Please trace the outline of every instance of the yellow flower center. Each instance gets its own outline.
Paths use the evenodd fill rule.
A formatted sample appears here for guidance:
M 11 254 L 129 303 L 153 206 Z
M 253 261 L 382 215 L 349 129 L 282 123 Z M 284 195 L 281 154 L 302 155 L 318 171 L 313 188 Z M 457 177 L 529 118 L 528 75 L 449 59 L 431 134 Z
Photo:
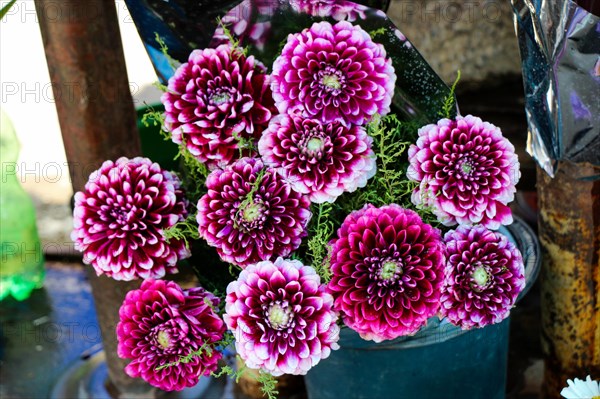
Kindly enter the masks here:
M 249 222 L 251 222 L 255 220 L 260 217 L 264 209 L 262 205 L 254 203 L 253 203 L 249 205 L 243 210 L 243 219 Z
M 475 269 L 475 270 L 471 276 L 475 282 L 479 287 L 485 287 L 488 282 L 489 278 L 489 275 L 484 266 L 480 266 Z
M 331 74 L 333 75 L 324 75 L 321 81 L 321 83 L 325 86 L 333 89 L 338 90 L 341 88 L 341 84 L 339 80 L 338 76 Z
M 163 349 L 167 349 L 170 345 L 171 343 L 169 334 L 165 331 L 162 330 L 158 332 L 157 341 L 159 344 Z
M 394 277 L 398 269 L 398 265 L 396 262 L 392 261 L 386 261 L 382 266 L 380 274 L 380 278 L 384 280 L 388 280 Z
M 222 93 L 217 93 L 211 96 L 210 99 L 212 103 L 216 105 L 220 105 L 226 102 L 230 99 L 231 96 L 228 93 L 224 92 L 220 92 Z
M 309 151 L 316 152 L 321 151 L 323 148 L 323 141 L 319 138 L 311 138 L 308 142 L 306 146 L 306 147 Z
M 283 306 L 279 303 L 275 303 L 270 306 L 267 316 L 269 323 L 273 329 L 280 330 L 287 328 L 291 318 L 292 310 L 290 306 Z

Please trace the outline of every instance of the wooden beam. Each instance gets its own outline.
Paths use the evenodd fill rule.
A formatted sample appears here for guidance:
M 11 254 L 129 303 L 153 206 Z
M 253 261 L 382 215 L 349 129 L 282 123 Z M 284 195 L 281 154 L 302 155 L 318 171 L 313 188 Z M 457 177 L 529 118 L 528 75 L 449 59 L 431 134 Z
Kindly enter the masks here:
M 38 16 L 60 124 L 74 191 L 82 191 L 90 173 L 108 159 L 114 160 L 122 156 L 131 157 L 141 155 L 141 146 L 136 124 L 136 116 L 130 92 L 116 10 L 114 1 L 104 0 L 35 0 L 36 11 Z M 153 389 L 142 380 L 129 378 L 122 369 L 129 362 L 119 358 L 116 353 L 117 338 L 115 328 L 118 321 L 118 310 L 127 292 L 139 286 L 139 282 L 123 283 L 104 277 L 97 277 L 90 266 L 90 278 L 109 371 L 108 387 L 113 397 L 133 397 L 148 396 Z

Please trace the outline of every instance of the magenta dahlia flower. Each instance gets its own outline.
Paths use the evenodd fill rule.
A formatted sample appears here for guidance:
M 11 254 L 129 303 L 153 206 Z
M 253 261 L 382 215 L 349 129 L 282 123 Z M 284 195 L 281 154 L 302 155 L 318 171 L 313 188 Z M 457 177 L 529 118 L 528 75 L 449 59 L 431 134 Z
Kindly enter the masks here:
M 207 178 L 206 183 L 208 191 L 199 201 L 197 219 L 199 226 L 199 234 L 212 246 L 216 248 L 222 260 L 242 267 L 264 260 L 271 260 L 279 256 L 286 256 L 299 247 L 302 239 L 307 234 L 306 227 L 311 216 L 310 203 L 307 197 L 292 190 L 289 184 L 271 168 L 264 168 L 262 161 L 251 158 L 242 158 L 226 168 L 213 171 Z
M 365 6 L 348 1 L 340 0 L 290 0 L 290 4 L 295 11 L 301 13 L 305 13 L 317 17 L 330 17 L 337 21 L 346 20 L 350 22 L 354 22 L 358 19 L 366 19 L 365 11 L 368 9 Z
M 413 193 L 412 200 L 414 204 L 430 206 L 442 224 L 449 226 L 457 224 L 464 225 L 481 224 L 491 229 L 512 223 L 512 214 L 507 204 L 514 199 L 515 186 L 520 177 L 519 162 L 513 146 L 502 134 L 499 128 L 476 117 L 470 115 L 465 117 L 458 116 L 456 120 L 442 119 L 436 124 L 430 124 L 420 129 L 418 142 L 409 148 L 409 167 L 406 176 L 420 184 Z
M 290 34 L 281 54 L 273 64 L 272 83 L 273 98 L 280 113 L 301 111 L 304 117 L 318 119 L 323 122 L 339 121 L 345 124 L 364 125 L 375 113 L 382 115 L 389 113 L 396 77 L 390 58 L 386 58 L 386 53 L 383 46 L 372 41 L 368 33 L 361 28 L 346 21 L 341 21 L 332 26 L 329 22 L 319 22 L 297 34 Z
M 344 192 L 351 192 L 366 185 L 368 179 L 374 176 L 376 171 L 376 157 L 371 147 L 372 139 L 366 132 L 364 128 L 354 125 L 349 128 L 338 122 L 322 123 L 314 119 L 305 119 L 297 115 L 281 114 L 274 118 L 258 143 L 259 152 L 265 164 L 277 170 L 291 185 L 294 190 L 308 195 L 311 201 L 317 203 L 332 202 Z
M 498 323 L 507 317 L 519 294 L 525 286 L 524 266 L 521 254 L 514 244 L 501 234 L 490 230 L 482 226 L 460 226 L 455 230 L 445 234 L 446 253 L 445 279 L 442 287 L 441 306 L 441 314 L 449 319 L 452 323 L 465 329 Z
M 327 293 L 314 269 L 298 261 L 279 258 L 275 262 L 265 261 L 249 266 L 243 270 L 236 281 L 231 282 L 227 288 L 225 322 L 236 338 L 236 350 L 248 367 L 265 370 L 275 376 L 286 374 L 303 375 L 321 360 L 327 358 L 332 350 L 338 349 L 339 328 L 336 324 L 338 315 L 333 309 L 333 298 Z
M 179 144 L 183 143 L 192 155 L 211 168 L 226 165 L 238 157 L 239 152 L 238 145 L 239 139 L 258 139 L 271 118 L 274 108 L 265 67 L 251 56 L 247 57 L 227 44 L 214 48 L 193 51 L 190 56 L 188 62 L 181 65 L 169 81 L 168 91 L 160 98 L 165 107 L 165 126 L 172 134 L 173 141 Z
M 359 333 L 363 339 L 379 342 L 414 333 L 425 324 L 428 318 L 436 313 L 439 307 L 440 289 L 443 278 L 443 246 L 439 232 L 431 226 L 423 222 L 416 212 L 391 204 L 379 208 L 369 205 L 348 215 L 337 233 L 338 238 L 332 241 L 331 271 L 333 276 L 327 287 L 334 297 L 335 309 L 341 312 L 346 325 Z
M 125 367 L 125 372 L 131 377 L 142 378 L 151 385 L 167 391 L 179 390 L 196 385 L 201 375 L 207 375 L 217 370 L 217 363 L 222 357 L 221 353 L 215 348 L 215 344 L 222 339 L 225 329 L 224 323 L 212 309 L 218 305 L 219 301 L 216 297 L 201 288 L 196 288 L 184 291 L 174 282 L 161 280 L 145 280 L 139 289 L 128 292 L 119 312 L 120 320 L 117 326 L 118 345 L 117 350 L 119 357 L 133 360 Z
M 164 238 L 163 231 L 187 217 L 187 202 L 183 195 L 180 182 L 177 177 L 146 158 L 129 159 L 122 157 L 115 162 L 109 161 L 104 162 L 100 169 L 92 173 L 83 192 L 75 193 L 74 218 L 74 231 L 70 234 L 76 249 L 84 253 L 84 263 L 92 265 L 98 275 L 104 274 L 116 280 L 131 280 L 137 278 L 161 278 L 167 273 L 177 273 L 176 262 L 191 255 L 183 241 L 174 239 L 168 240 Z

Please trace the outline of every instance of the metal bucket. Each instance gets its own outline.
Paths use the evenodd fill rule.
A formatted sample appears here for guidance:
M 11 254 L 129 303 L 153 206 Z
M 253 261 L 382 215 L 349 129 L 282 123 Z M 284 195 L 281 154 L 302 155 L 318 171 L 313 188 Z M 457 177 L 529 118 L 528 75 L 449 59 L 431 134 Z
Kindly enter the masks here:
M 498 324 L 479 329 L 464 331 L 446 321 L 434 317 L 429 320 L 427 326 L 414 335 L 380 343 L 362 340 L 356 332 L 348 328 L 343 328 L 340 335 L 340 348 L 312 369 L 305 378 L 308 395 L 310 399 L 365 398 L 429 399 L 452 398 L 485 399 L 501 399 L 505 397 L 505 392 L 510 318 Z M 539 243 L 533 231 L 520 219 L 515 219 L 515 223 L 499 231 L 519 246 L 524 259 L 527 284 L 519 299 L 531 288 L 539 272 Z

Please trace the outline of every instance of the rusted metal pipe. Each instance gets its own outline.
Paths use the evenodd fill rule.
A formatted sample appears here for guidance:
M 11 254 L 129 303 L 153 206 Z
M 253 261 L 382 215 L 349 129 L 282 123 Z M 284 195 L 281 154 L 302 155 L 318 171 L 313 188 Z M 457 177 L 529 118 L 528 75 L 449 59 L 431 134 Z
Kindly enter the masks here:
M 566 379 L 583 378 L 588 374 L 600 379 L 600 180 L 590 181 L 579 180 L 578 176 L 599 174 L 598 168 L 594 171 L 592 165 L 561 162 L 554 180 L 538 167 L 537 178 L 540 214 L 539 219 L 539 236 L 543 251 L 543 259 L 541 277 L 542 345 L 545 361 L 543 397 L 548 399 L 561 398 L 560 391 L 566 384 Z
M 34 0 L 40 26 L 66 153 L 74 191 L 82 190 L 91 172 L 96 169 L 107 159 L 116 159 L 121 156 L 136 156 L 141 154 L 141 147 L 136 125 L 136 116 L 129 87 L 115 3 L 107 0 Z M 125 283 L 98 276 L 89 272 L 109 373 L 109 390 L 114 397 L 142 397 L 152 395 L 153 389 L 140 379 L 132 379 L 123 372 L 126 361 L 118 358 L 116 351 L 117 342 L 115 328 L 118 318 L 118 309 L 127 291 L 139 287 L 139 282 Z

